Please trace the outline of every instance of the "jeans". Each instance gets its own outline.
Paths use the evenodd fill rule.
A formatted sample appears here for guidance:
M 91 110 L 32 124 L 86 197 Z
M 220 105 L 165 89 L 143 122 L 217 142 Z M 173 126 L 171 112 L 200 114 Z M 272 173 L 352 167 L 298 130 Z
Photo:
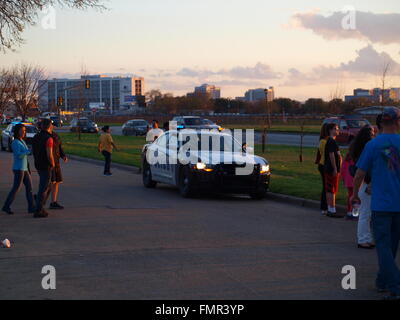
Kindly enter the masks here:
M 102 153 L 105 158 L 105 161 L 104 174 L 111 173 L 110 171 L 111 161 L 111 153 L 108 152 L 103 150 Z
M 14 180 L 12 189 L 11 189 L 5 202 L 3 208 L 9 210 L 11 205 L 15 199 L 16 195 L 21 187 L 22 183 L 25 185 L 26 197 L 28 204 L 28 211 L 30 212 L 34 211 L 34 204 L 32 190 L 32 183 L 30 173 L 27 171 L 14 170 Z
M 320 209 L 323 211 L 327 211 L 328 209 L 327 201 L 326 196 L 325 181 L 324 166 L 320 165 L 318 165 L 318 169 L 320 173 L 322 180 L 322 187 L 321 198 L 321 202 Z
M 38 212 L 42 211 L 45 205 L 51 190 L 51 170 L 49 169 L 47 170 L 38 170 L 39 178 L 40 178 L 39 183 L 39 188 L 37 196 L 37 202 L 36 211 Z
M 358 244 L 374 243 L 374 239 L 371 230 L 371 195 L 367 194 L 365 189 L 369 188 L 367 184 L 363 184 L 360 189 L 358 194 L 361 201 L 360 212 L 358 223 L 357 234 Z
M 376 248 L 378 257 L 379 269 L 376 284 L 379 288 L 385 288 L 394 294 L 400 295 L 400 272 L 396 264 L 396 258 L 400 237 L 400 213 L 390 212 L 373 212 L 372 217 L 372 225 L 376 243 Z

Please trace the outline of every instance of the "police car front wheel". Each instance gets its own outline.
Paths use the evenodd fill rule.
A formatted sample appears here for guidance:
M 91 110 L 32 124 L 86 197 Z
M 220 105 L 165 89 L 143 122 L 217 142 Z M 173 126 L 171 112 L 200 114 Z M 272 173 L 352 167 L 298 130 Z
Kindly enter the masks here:
M 181 195 L 186 198 L 193 197 L 195 192 L 195 190 L 192 176 L 191 175 L 189 167 L 186 166 L 181 169 L 179 179 L 179 190 Z
M 157 182 L 153 180 L 152 179 L 152 175 L 150 165 L 149 166 L 146 162 L 144 165 L 143 172 L 143 183 L 146 188 L 155 188 L 157 184 Z

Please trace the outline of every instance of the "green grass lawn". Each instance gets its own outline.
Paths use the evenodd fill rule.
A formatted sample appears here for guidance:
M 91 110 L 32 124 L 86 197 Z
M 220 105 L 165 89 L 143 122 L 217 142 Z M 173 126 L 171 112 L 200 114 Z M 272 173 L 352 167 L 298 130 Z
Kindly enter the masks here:
M 79 142 L 77 133 L 58 133 L 62 140 L 65 151 L 70 154 L 93 159 L 103 160 L 104 158 L 97 150 L 99 135 L 95 134 L 81 134 L 81 139 Z M 114 152 L 112 157 L 114 162 L 134 166 L 140 166 L 140 157 L 142 148 L 145 142 L 144 137 L 135 137 L 113 136 L 114 141 L 119 150 Z
M 315 148 L 304 148 L 303 159 L 303 163 L 299 163 L 299 147 L 283 146 L 278 146 L 270 145 L 263 155 L 260 146 L 256 146 L 256 154 L 263 156 L 270 162 L 272 175 L 271 180 L 271 191 L 278 193 L 316 200 L 320 198 L 321 185 L 320 176 L 314 161 L 315 157 Z M 66 153 L 89 158 L 103 160 L 103 156 L 97 152 L 98 135 L 94 134 L 81 134 L 82 141 L 79 141 L 76 133 L 60 133 Z M 140 167 L 140 156 L 142 147 L 145 141 L 143 137 L 136 137 L 114 136 L 113 139 L 120 151 L 113 153 L 113 162 Z M 344 204 L 346 191 L 341 183 L 338 198 L 338 203 Z
M 319 200 L 322 186 L 320 175 L 315 164 L 315 148 L 303 148 L 303 164 L 299 160 L 299 147 L 283 146 L 279 146 L 269 145 L 264 155 L 261 151 L 261 146 L 256 146 L 255 153 L 264 157 L 270 162 L 271 170 L 271 191 L 273 192 L 300 197 L 308 199 Z M 340 181 L 338 200 L 339 203 L 344 205 L 347 191 Z

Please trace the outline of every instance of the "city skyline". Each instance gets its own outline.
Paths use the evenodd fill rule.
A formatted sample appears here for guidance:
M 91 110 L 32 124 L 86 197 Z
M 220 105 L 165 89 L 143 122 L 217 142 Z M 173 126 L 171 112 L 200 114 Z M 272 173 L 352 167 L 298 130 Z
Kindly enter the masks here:
M 157 89 L 177 95 L 184 95 L 195 87 L 205 83 L 221 87 L 222 97 L 242 96 L 248 89 L 274 87 L 276 91 L 276 97 L 287 97 L 303 101 L 310 97 L 329 99 L 333 92 L 339 92 L 343 96 L 352 92 L 354 88 L 367 88 L 380 87 L 380 77 L 384 62 L 391 62 L 391 67 L 387 80 L 387 87 L 400 87 L 400 5 L 395 1 L 386 1 L 383 7 L 381 1 L 352 1 L 356 19 L 355 30 L 343 30 L 342 21 L 348 14 L 341 12 L 349 3 L 345 1 L 338 1 L 333 4 L 323 4 L 319 1 L 309 0 L 300 4 L 292 0 L 282 0 L 278 5 L 259 0 L 244 2 L 233 0 L 228 4 L 221 1 L 203 1 L 153 0 L 146 3 L 135 3 L 131 1 L 118 0 L 105 2 L 109 10 L 100 13 L 94 10 L 82 12 L 56 8 L 56 29 L 44 30 L 40 22 L 36 27 L 28 27 L 23 35 L 26 41 L 15 53 L 9 52 L 1 56 L 1 67 L 23 62 L 37 64 L 45 68 L 50 78 L 78 78 L 83 65 L 88 73 L 127 76 L 140 76 L 146 78 L 146 90 Z

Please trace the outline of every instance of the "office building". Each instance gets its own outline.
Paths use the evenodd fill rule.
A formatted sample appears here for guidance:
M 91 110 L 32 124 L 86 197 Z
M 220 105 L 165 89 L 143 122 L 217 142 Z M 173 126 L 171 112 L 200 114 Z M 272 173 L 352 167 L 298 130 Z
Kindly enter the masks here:
M 217 87 L 214 85 L 202 84 L 204 85 L 198 86 L 200 87 L 195 87 L 195 91 L 192 93 L 188 93 L 187 95 L 188 97 L 199 96 L 207 96 L 211 99 L 217 99 L 221 98 L 221 88 Z
M 111 112 L 117 111 L 126 106 L 133 105 L 138 101 L 144 101 L 144 78 L 126 77 L 111 77 L 100 75 L 85 75 L 78 79 L 55 79 L 42 81 L 39 85 L 39 105 L 42 110 L 54 110 L 58 107 L 66 111 L 72 111 L 78 108 L 83 108 L 88 109 L 90 105 L 103 105 L 105 109 Z
M 248 90 L 245 94 L 244 100 L 248 102 L 266 101 L 271 102 L 275 99 L 275 96 L 274 87 L 270 87 L 266 89 L 263 88 L 255 89 Z
M 349 102 L 355 99 L 361 99 L 359 98 L 367 99 L 369 102 L 374 103 L 380 103 L 384 101 L 392 100 L 396 102 L 400 100 L 400 88 L 393 88 L 382 90 L 381 88 L 367 89 L 362 89 L 358 88 L 353 91 L 353 95 L 351 95 L 345 96 L 345 102 Z

